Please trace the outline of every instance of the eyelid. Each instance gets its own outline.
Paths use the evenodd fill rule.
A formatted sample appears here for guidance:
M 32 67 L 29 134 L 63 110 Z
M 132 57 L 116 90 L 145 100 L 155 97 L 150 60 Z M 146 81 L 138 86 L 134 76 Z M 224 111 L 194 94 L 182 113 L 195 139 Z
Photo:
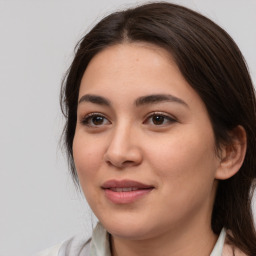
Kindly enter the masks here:
M 163 116 L 165 118 L 170 122 L 168 123 L 173 123 L 178 122 L 177 118 L 172 115 L 169 114 L 165 112 L 157 111 L 153 111 L 155 112 L 152 112 L 148 114 L 147 115 L 144 120 L 143 123 L 144 125 L 148 120 L 148 119 L 154 116 L 155 115 Z M 162 124 L 160 125 L 154 125 L 157 126 L 163 126 L 167 124 Z
M 88 121 L 92 118 L 98 116 L 103 118 L 108 121 L 108 124 L 112 124 L 111 123 L 108 117 L 105 115 L 99 112 L 92 112 L 87 114 L 86 114 L 81 117 L 80 122 L 83 125 L 85 125 L 89 127 L 94 127 L 98 128 L 104 125 L 105 125 L 107 124 L 95 125 L 90 125 Z

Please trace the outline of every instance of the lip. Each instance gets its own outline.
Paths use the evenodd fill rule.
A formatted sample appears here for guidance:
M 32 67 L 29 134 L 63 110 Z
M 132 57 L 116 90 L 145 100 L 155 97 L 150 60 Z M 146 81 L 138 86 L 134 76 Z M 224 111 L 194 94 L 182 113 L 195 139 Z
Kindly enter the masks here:
M 150 193 L 154 188 L 154 186 L 131 180 L 109 180 L 105 182 L 104 182 L 102 186 L 100 187 L 104 190 L 106 198 L 109 200 L 113 203 L 118 204 L 127 204 L 132 203 L 143 197 L 144 197 Z

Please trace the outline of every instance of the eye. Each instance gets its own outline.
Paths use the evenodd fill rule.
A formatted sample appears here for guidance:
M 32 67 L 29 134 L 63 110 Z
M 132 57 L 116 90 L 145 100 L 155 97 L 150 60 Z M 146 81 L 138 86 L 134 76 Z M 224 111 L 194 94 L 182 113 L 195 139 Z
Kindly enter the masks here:
M 91 127 L 99 127 L 101 126 L 110 124 L 110 122 L 107 118 L 102 115 L 98 113 L 92 113 L 88 115 L 86 115 L 83 119 L 82 117 L 81 123 L 84 125 Z
M 158 126 L 162 126 L 170 124 L 176 122 L 176 120 L 172 117 L 168 115 L 161 113 L 154 113 L 150 115 L 149 115 L 144 122 L 144 123 L 153 125 Z

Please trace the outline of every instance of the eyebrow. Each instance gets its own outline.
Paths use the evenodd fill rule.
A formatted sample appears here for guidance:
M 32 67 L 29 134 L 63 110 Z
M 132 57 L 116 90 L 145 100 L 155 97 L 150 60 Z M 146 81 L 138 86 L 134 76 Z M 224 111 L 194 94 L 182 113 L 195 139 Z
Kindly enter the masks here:
M 135 106 L 140 106 L 150 104 L 156 104 L 162 102 L 171 102 L 178 103 L 187 107 L 189 107 L 187 103 L 181 99 L 172 95 L 168 94 L 155 94 L 151 95 L 143 96 L 135 100 Z M 87 95 L 84 95 L 79 99 L 78 104 L 82 103 L 83 102 L 88 102 L 100 105 L 107 106 L 111 106 L 111 102 L 107 99 L 101 96 L 89 94 L 85 94 Z
M 173 102 L 181 104 L 187 107 L 189 107 L 187 103 L 181 99 L 172 95 L 166 94 L 152 94 L 154 95 L 143 96 L 139 98 L 135 101 L 135 105 L 138 106 L 149 104 L 154 104 L 162 102 Z
M 87 94 L 85 95 L 84 95 L 79 99 L 78 104 L 82 103 L 83 102 L 90 102 L 96 104 L 108 106 L 112 105 L 110 103 L 110 101 L 103 97 L 95 95 Z

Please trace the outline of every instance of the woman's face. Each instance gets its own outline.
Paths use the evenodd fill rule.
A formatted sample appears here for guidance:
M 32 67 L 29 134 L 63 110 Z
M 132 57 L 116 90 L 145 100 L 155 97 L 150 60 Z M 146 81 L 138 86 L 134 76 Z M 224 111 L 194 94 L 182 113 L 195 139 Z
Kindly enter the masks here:
M 210 226 L 211 214 L 216 187 L 215 175 L 221 160 L 216 156 L 214 136 L 206 107 L 198 95 L 185 80 L 171 57 L 165 50 L 146 43 L 124 43 L 107 48 L 94 57 L 89 64 L 82 78 L 79 95 L 77 113 L 78 117 L 73 145 L 73 152 L 76 168 L 82 189 L 92 210 L 104 226 L 113 236 L 132 239 L 144 239 L 191 227 Z

